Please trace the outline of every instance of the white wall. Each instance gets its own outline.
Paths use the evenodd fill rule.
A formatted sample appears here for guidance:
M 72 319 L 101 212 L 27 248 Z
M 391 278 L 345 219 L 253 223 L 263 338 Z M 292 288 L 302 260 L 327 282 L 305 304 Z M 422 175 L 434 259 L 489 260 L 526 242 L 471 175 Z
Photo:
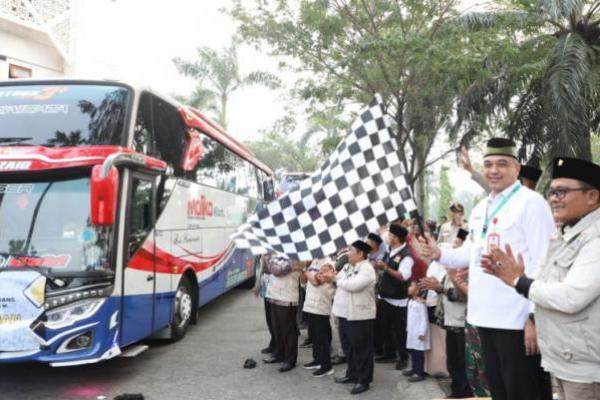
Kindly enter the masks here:
M 8 64 L 14 64 L 32 69 L 32 76 L 35 78 L 50 77 L 59 77 L 65 74 L 65 67 L 63 59 L 56 49 L 51 46 L 42 44 L 34 41 L 25 39 L 19 36 L 16 36 L 4 31 L 0 31 L 0 43 L 2 43 L 0 50 L 0 54 L 7 57 L 6 61 L 0 61 L 0 79 L 8 79 Z

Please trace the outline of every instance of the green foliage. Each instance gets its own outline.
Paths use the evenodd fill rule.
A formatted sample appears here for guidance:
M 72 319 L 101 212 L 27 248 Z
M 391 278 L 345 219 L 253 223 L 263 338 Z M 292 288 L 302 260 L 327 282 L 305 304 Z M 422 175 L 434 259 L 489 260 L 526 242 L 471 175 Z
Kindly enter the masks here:
M 197 48 L 198 58 L 192 61 L 175 58 L 173 62 L 180 73 L 196 80 L 197 85 L 187 100 L 181 96 L 176 96 L 179 100 L 203 111 L 209 111 L 215 114 L 217 122 L 227 128 L 227 104 L 231 94 L 242 87 L 252 85 L 261 85 L 274 90 L 281 85 L 279 78 L 265 71 L 253 71 L 244 76 L 240 75 L 240 67 L 238 57 L 238 42 L 234 39 L 230 46 L 219 51 L 206 47 Z
M 263 135 L 259 140 L 245 143 L 259 159 L 263 160 L 274 170 L 283 169 L 287 171 L 302 172 L 312 172 L 317 168 L 320 159 L 319 155 L 314 151 L 314 147 L 292 139 L 287 135 L 280 132 L 271 132 Z
M 458 0 L 355 0 L 247 1 L 235 0 L 234 5 L 229 11 L 239 23 L 239 32 L 243 39 L 282 58 L 282 64 L 300 73 L 302 77 L 296 84 L 294 92 L 297 97 L 311 105 L 326 107 L 332 105 L 351 106 L 368 102 L 375 93 L 381 93 L 394 121 L 400 156 L 411 184 L 425 171 L 429 155 L 436 137 L 446 129 L 452 128 L 456 133 L 460 132 L 460 124 L 456 124 L 457 104 L 470 87 L 484 85 L 494 78 L 493 73 L 481 67 L 485 57 L 498 51 L 504 58 L 511 58 L 514 53 L 520 55 L 512 35 L 500 41 L 501 48 L 485 34 L 468 34 L 464 26 L 450 22 L 457 17 Z M 424 204 L 424 187 L 421 185 L 419 203 Z M 328 139 L 324 143 L 329 150 L 334 139 Z
M 589 105 L 585 95 L 585 89 L 593 58 L 592 49 L 588 46 L 580 35 L 576 33 L 570 32 L 561 36 L 549 61 L 549 67 L 545 82 L 547 83 L 544 95 L 548 110 L 554 115 L 556 137 L 553 143 L 555 154 L 574 155 L 579 155 L 589 159 L 591 156 L 589 148 Z
M 442 167 L 440 174 L 439 186 L 437 199 L 438 201 L 438 207 L 437 214 L 438 218 L 448 214 L 448 210 L 452 201 L 454 191 L 449 178 L 448 167 Z
M 534 165 L 557 155 L 591 158 L 590 134 L 600 128 L 599 57 L 600 31 L 598 14 L 600 2 L 579 0 L 512 0 L 504 2 L 506 8 L 489 12 L 486 17 L 476 14 L 462 18 L 474 33 L 485 32 L 496 40 L 507 36 L 494 21 L 502 21 L 518 34 L 519 42 L 526 46 L 526 55 L 529 61 L 505 79 L 501 76 L 496 86 L 490 81 L 464 102 L 464 121 L 472 128 L 471 137 L 477 134 L 477 127 L 482 115 L 489 115 L 502 122 L 500 126 L 505 127 L 509 135 L 521 142 L 520 156 L 523 161 L 529 160 Z M 505 96 L 498 96 L 494 91 L 497 85 L 505 86 Z M 481 105 L 491 94 L 493 101 L 488 103 L 489 107 L 482 112 Z

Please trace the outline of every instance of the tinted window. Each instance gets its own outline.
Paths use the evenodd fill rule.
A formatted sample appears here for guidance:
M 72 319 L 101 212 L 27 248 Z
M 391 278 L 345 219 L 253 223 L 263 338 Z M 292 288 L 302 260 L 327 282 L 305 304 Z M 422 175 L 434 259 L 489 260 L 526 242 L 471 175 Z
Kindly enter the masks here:
M 221 144 L 209 137 L 203 136 L 204 153 L 193 174 L 189 174 L 188 179 L 195 180 L 196 182 L 222 189 L 231 192 L 255 198 L 260 197 L 260 185 L 256 167 L 247 161 L 238 156 Z
M 194 178 L 198 183 L 202 183 L 211 186 L 221 188 L 225 186 L 224 183 L 231 171 L 232 167 L 229 163 L 227 155 L 227 151 L 225 147 L 216 141 L 204 135 L 202 139 L 204 148 L 204 151 L 200 160 L 197 165 Z
M 134 150 L 143 154 L 151 154 L 153 153 L 152 116 L 152 98 L 150 94 L 144 91 L 140 97 L 134 128 L 133 147 Z
M 124 130 L 129 93 L 126 88 L 114 86 L 74 85 L 19 85 L 15 86 L 0 86 L 0 145 L 38 145 L 54 147 L 88 145 L 121 145 Z
M 141 245 L 150 232 L 152 228 L 151 212 L 152 208 L 152 183 L 146 180 L 134 179 L 132 186 L 132 195 L 130 208 L 129 225 L 129 255 L 132 255 Z
M 183 171 L 181 164 L 185 142 L 185 127 L 176 107 L 153 95 L 152 109 L 155 146 L 155 155 L 172 167 L 176 176 L 183 176 Z

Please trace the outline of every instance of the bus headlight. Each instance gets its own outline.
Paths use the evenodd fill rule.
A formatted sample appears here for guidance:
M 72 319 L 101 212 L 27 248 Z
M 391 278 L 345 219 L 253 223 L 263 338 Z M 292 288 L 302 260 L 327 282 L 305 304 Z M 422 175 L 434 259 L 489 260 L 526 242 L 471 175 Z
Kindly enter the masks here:
M 72 324 L 77 321 L 85 319 L 93 315 L 102 305 L 105 301 L 105 299 L 87 299 L 54 309 L 50 311 L 46 312 L 47 321 L 44 325 L 51 329 L 58 329 Z

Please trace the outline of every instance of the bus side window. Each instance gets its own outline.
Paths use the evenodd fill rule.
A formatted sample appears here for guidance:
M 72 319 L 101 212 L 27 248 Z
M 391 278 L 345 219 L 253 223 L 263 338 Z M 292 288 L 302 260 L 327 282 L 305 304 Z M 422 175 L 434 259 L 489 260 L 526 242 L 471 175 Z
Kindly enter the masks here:
M 249 188 L 248 195 L 253 198 L 259 198 L 260 196 L 259 188 L 258 183 L 257 168 L 249 162 L 244 162 L 246 170 L 247 181 Z
M 227 184 L 226 179 L 230 168 L 228 161 L 225 147 L 211 138 L 203 134 L 203 139 L 204 152 L 202 157 L 196 167 L 196 181 L 206 185 L 219 188 L 223 188 Z
M 129 256 L 133 255 L 143 243 L 150 232 L 152 228 L 152 183 L 146 180 L 134 179 L 132 187 L 131 207 L 129 213 Z
M 143 154 L 150 155 L 154 155 L 152 132 L 152 96 L 147 92 L 143 92 L 140 97 L 134 129 L 133 144 L 133 149 L 138 152 Z
M 185 126 L 176 108 L 165 101 L 155 96 L 152 96 L 152 117 L 154 132 L 155 150 L 156 156 L 166 162 L 173 170 L 176 177 L 183 177 L 183 170 L 181 166 L 181 159 L 183 155 L 185 144 Z

